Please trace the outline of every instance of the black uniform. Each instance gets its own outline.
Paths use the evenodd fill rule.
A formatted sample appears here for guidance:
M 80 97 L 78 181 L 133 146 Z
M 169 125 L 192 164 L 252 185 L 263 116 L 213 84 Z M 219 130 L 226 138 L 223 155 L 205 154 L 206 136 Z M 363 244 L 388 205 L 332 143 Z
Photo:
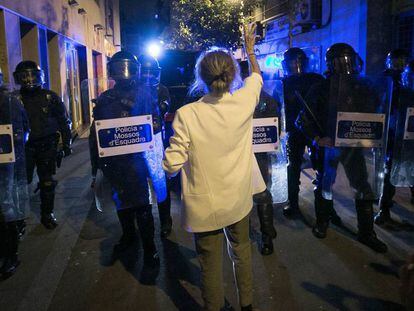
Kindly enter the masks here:
M 261 253 L 264 255 L 268 255 L 273 253 L 273 245 L 272 241 L 276 236 L 276 230 L 273 221 L 273 203 L 272 196 L 268 188 L 266 190 L 253 196 L 253 200 L 256 205 L 260 224 L 260 228 L 262 235 Z M 262 90 L 260 96 L 259 102 L 255 110 L 253 118 L 262 118 L 275 117 L 279 115 L 279 107 L 275 99 Z M 266 185 L 269 185 L 269 168 L 271 164 L 268 153 L 254 153 L 262 176 Z
M 19 237 L 24 227 L 25 210 L 28 205 L 27 181 L 25 167 L 25 152 L 24 145 L 29 131 L 28 120 L 22 104 L 17 98 L 13 96 L 4 88 L 0 85 L 0 125 L 11 124 L 13 131 L 13 140 L 15 161 L 11 163 L 0 163 L 0 257 L 3 258 L 3 263 L 0 269 L 0 273 L 3 278 L 11 276 L 15 271 L 19 263 L 18 256 L 18 249 Z M 5 145 L 0 145 L 0 153 L 8 151 L 3 149 Z
M 395 187 L 391 182 L 391 170 L 393 166 L 393 160 L 396 140 L 397 122 L 401 114 L 405 115 L 405 108 L 411 105 L 413 98 L 412 92 L 409 88 L 404 88 L 402 84 L 402 74 L 408 62 L 409 57 L 407 52 L 398 48 L 397 50 L 392 51 L 387 55 L 385 75 L 391 77 L 393 80 L 393 88 L 389 122 L 388 135 L 386 158 L 386 162 L 383 192 L 379 202 L 379 212 L 375 217 L 375 223 L 379 225 L 392 224 L 390 213 L 390 209 L 393 205 L 393 200 L 395 193 Z
M 37 168 L 37 174 L 39 178 L 39 184 L 41 203 L 41 222 L 46 228 L 51 229 L 56 227 L 57 223 L 53 213 L 54 205 L 55 188 L 57 183 L 52 176 L 55 174 L 58 157 L 68 156 L 71 152 L 70 146 L 71 142 L 71 123 L 62 100 L 56 93 L 42 88 L 44 81 L 44 74 L 42 69 L 33 61 L 22 61 L 16 66 L 16 70 L 13 74 L 16 84 L 21 86 L 20 91 L 15 93 L 23 102 L 28 115 L 31 130 L 31 134 L 28 142 L 26 145 L 26 157 L 27 161 L 26 165 L 28 182 L 31 183 L 33 178 L 34 169 Z M 62 141 L 62 152 L 58 152 L 57 148 L 60 137 Z
M 310 109 L 302 111 L 298 119 L 297 125 L 307 137 L 316 141 L 315 146 L 322 144 L 319 138 L 330 139 L 331 143 L 335 141 L 337 112 L 379 113 L 378 109 L 383 110 L 387 108 L 377 106 L 382 104 L 377 91 L 368 79 L 359 76 L 358 56 L 350 45 L 342 43 L 338 43 L 329 48 L 326 54 L 326 59 L 329 71 L 327 80 L 313 87 L 305 98 Z M 358 240 L 378 252 L 386 252 L 388 247 L 377 238 L 373 228 L 373 203 L 375 195 L 368 180 L 368 172 L 365 160 L 363 148 L 355 147 L 334 147 L 330 148 L 319 148 L 318 154 L 320 158 L 318 168 L 315 192 L 315 204 L 316 224 L 312 231 L 317 238 L 325 238 L 333 207 L 333 201 L 325 199 L 322 193 L 322 189 L 326 190 L 334 184 L 336 178 L 338 163 L 342 164 L 350 184 L 355 191 L 355 204 L 358 222 Z
M 140 77 L 141 83 L 148 86 L 152 94 L 152 97 L 157 99 L 159 112 L 160 110 L 162 127 L 162 137 L 164 148 L 169 147 L 169 139 L 172 134 L 172 128 L 167 129 L 163 118 L 169 109 L 169 105 L 171 101 L 169 92 L 167 87 L 166 87 L 160 83 L 161 72 L 161 68 L 156 58 L 149 55 L 141 55 L 138 59 L 141 65 Z M 171 205 L 170 188 L 171 190 L 171 180 L 167 178 L 167 195 L 165 200 L 157 202 L 161 227 L 161 237 L 167 237 L 171 232 L 172 228 Z
M 148 183 L 149 173 L 144 153 L 136 153 L 99 158 L 97 144 L 95 125 L 94 123 L 91 128 L 89 139 L 91 151 L 92 173 L 94 174 L 98 168 L 102 170 L 104 175 L 110 182 L 112 189 L 112 197 L 116 205 L 119 219 L 123 230 L 123 235 L 119 245 L 123 247 L 130 245 L 135 237 L 135 218 L 136 218 L 142 241 L 144 250 L 144 261 L 150 263 L 154 258 L 154 256 L 158 257 L 154 241 L 154 223 L 149 196 L 149 190 Z M 130 117 L 147 114 L 139 103 L 146 100 L 151 101 L 151 93 L 146 89 L 135 86 L 137 82 L 133 81 L 125 86 L 116 84 L 114 88 L 107 91 L 100 95 L 96 101 L 96 105 L 94 109 L 94 118 L 96 122 L 100 120 Z M 161 121 L 159 112 L 157 102 L 152 101 L 152 111 L 154 130 L 154 134 L 161 132 Z
M 168 88 L 160 83 L 157 88 L 158 92 L 158 97 L 159 109 L 161 114 L 162 126 L 163 133 L 162 133 L 164 148 L 165 150 L 169 145 L 169 139 L 172 135 L 172 128 L 167 128 L 166 123 L 164 119 L 165 114 L 169 112 L 169 107 L 171 100 Z M 171 198 L 170 193 L 172 185 L 171 186 L 172 180 L 167 178 L 167 198 L 163 201 L 157 203 L 159 214 L 161 226 L 161 234 L 164 238 L 170 234 L 172 228 L 171 205 Z
M 288 169 L 288 193 L 290 208 L 294 209 L 298 209 L 298 199 L 300 180 L 301 166 L 306 145 L 307 146 L 312 149 L 312 143 L 295 127 L 295 122 L 303 106 L 299 101 L 295 92 L 299 92 L 302 97 L 305 97 L 311 87 L 316 84 L 321 83 L 324 79 L 321 75 L 313 73 L 304 73 L 300 75 L 294 75 L 286 77 L 283 81 L 284 91 L 284 95 L 286 122 L 286 131 L 288 135 L 287 146 L 287 153 L 289 162 Z
M 56 171 L 56 164 L 58 153 L 58 144 L 61 137 L 64 148 L 69 148 L 71 141 L 71 122 L 69 118 L 65 107 L 61 99 L 56 93 L 40 88 L 26 89 L 22 88 L 18 94 L 23 103 L 28 115 L 31 132 L 30 137 L 26 145 L 26 164 L 28 183 L 32 182 L 35 167 L 39 178 L 39 186 L 41 202 L 41 209 L 42 217 L 46 217 L 53 213 L 54 205 L 55 189 L 57 182 L 52 178 Z
M 334 214 L 333 207 L 333 201 L 324 198 L 322 194 L 323 183 L 331 184 L 334 183 L 337 167 L 340 162 L 343 166 L 347 177 L 351 186 L 356 192 L 355 199 L 355 205 L 357 213 L 359 233 L 358 237 L 361 242 L 380 252 L 386 251 L 386 247 L 383 243 L 376 239 L 373 229 L 373 212 L 372 205 L 374 198 L 370 184 L 368 182 L 368 174 L 364 156 L 361 148 L 326 148 L 320 147 L 316 150 L 317 160 L 314 161 L 317 174 L 315 190 L 315 211 L 317 222 L 313 230 L 314 235 L 322 239 L 326 236 L 326 232 L 328 225 Z M 316 119 L 305 112 L 299 117 L 298 124 L 302 130 L 309 138 L 316 137 L 326 137 L 330 135 L 334 126 L 332 118 L 328 112 L 330 108 L 329 96 L 331 88 L 331 77 L 311 89 L 306 97 L 306 101 L 309 105 Z M 354 83 L 355 95 L 351 93 L 353 107 L 349 107 L 351 111 L 356 111 L 355 105 L 360 112 L 376 112 L 372 109 L 379 102 L 378 100 L 363 79 L 355 77 Z M 329 161 L 324 160 L 328 155 Z M 306 118 L 303 114 L 307 114 Z

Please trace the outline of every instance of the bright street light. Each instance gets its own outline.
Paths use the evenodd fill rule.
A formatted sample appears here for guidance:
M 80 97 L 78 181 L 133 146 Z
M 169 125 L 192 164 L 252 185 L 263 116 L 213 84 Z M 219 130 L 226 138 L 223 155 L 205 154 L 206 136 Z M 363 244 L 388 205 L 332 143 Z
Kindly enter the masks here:
M 158 58 L 161 53 L 162 49 L 161 44 L 157 42 L 151 42 L 147 47 L 147 53 L 153 57 L 156 58 Z

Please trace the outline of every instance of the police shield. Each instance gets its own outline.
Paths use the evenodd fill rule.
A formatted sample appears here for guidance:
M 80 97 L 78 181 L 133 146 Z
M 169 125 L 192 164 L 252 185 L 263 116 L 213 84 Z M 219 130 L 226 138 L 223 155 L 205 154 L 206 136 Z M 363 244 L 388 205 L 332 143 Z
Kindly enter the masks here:
M 341 199 L 374 200 L 380 197 L 383 187 L 387 128 L 387 119 L 389 112 L 389 105 L 391 97 L 391 86 L 390 81 L 382 77 L 372 77 L 352 75 L 334 75 L 330 78 L 329 103 L 329 115 L 326 135 L 332 139 L 332 147 L 325 147 L 324 172 L 322 180 L 322 192 L 325 199 Z
M 27 117 L 21 102 L 2 89 L 0 92 L 0 222 L 10 222 L 23 220 L 25 217 L 25 212 L 29 205 L 25 159 L 25 142 L 27 138 L 28 130 L 28 124 Z
M 166 186 L 165 175 L 161 165 L 163 153 L 161 133 L 157 132 L 159 117 L 156 100 L 151 95 L 151 91 L 147 86 L 140 84 L 135 80 L 116 82 L 101 80 L 90 80 L 83 83 L 85 90 L 99 90 L 99 87 L 105 85 L 110 87 L 93 100 L 94 105 L 94 121 L 89 138 L 91 154 L 92 173 L 96 175 L 98 170 L 102 170 L 104 177 L 108 180 L 112 190 L 112 198 L 118 210 L 149 204 L 149 187 L 148 182 L 150 180 L 156 192 L 158 202 L 166 199 Z M 95 201 L 100 208 L 107 204 L 105 198 L 101 198 L 100 192 L 95 191 Z
M 401 187 L 414 186 L 414 90 L 407 88 L 402 88 L 399 93 L 399 97 L 396 102 L 398 106 L 392 109 L 390 119 L 390 131 L 389 144 L 392 149 L 392 155 L 391 178 L 391 182 L 394 186 Z
M 264 89 L 261 93 L 259 103 L 256 108 L 253 121 L 253 148 L 261 173 L 269 191 L 272 195 L 273 203 L 283 203 L 288 200 L 287 181 L 287 167 L 285 127 L 285 122 L 283 104 L 283 89 L 280 81 L 265 81 Z M 278 95 L 276 98 L 268 94 L 275 94 L 274 89 Z

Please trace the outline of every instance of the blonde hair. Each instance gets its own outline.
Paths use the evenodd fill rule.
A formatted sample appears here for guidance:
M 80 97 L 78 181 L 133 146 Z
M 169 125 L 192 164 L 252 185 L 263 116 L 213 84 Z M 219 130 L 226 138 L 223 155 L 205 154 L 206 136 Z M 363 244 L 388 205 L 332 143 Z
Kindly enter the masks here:
M 216 96 L 220 96 L 227 92 L 231 92 L 241 85 L 240 70 L 237 62 L 231 53 L 224 49 L 215 48 L 201 54 L 197 60 L 195 68 L 195 80 L 190 89 L 190 94 L 197 95 L 208 93 L 210 93 Z

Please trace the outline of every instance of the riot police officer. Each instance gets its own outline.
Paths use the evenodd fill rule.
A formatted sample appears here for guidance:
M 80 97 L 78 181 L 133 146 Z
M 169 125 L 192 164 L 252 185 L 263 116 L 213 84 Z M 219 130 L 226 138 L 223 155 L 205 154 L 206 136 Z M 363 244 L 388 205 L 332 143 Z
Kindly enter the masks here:
M 42 69 L 33 61 L 22 61 L 17 65 L 14 74 L 15 83 L 21 86 L 18 95 L 22 101 L 27 112 L 29 120 L 31 132 L 30 137 L 26 145 L 26 165 L 29 185 L 32 181 L 35 167 L 39 178 L 38 190 L 40 190 L 41 208 L 41 223 L 48 229 L 53 229 L 57 226 L 57 222 L 53 212 L 54 210 L 54 200 L 57 181 L 53 179 L 56 169 L 57 158 L 62 155 L 67 156 L 71 154 L 71 122 L 69 118 L 65 107 L 60 97 L 52 91 L 43 88 L 44 80 L 44 74 Z M 62 151 L 58 151 L 58 144 L 61 139 L 62 145 Z
M 161 69 L 157 60 L 157 59 L 149 55 L 143 54 L 138 59 L 141 65 L 141 72 L 140 76 L 142 81 L 141 82 L 148 85 L 151 91 L 151 93 L 158 103 L 161 116 L 162 135 L 164 148 L 169 147 L 169 138 L 166 132 L 164 117 L 169 110 L 170 101 L 170 95 L 167 87 L 160 83 L 161 75 Z M 157 203 L 161 227 L 160 229 L 161 237 L 166 237 L 171 234 L 172 228 L 171 205 L 170 189 L 171 185 L 171 180 L 167 180 L 167 185 L 168 189 L 167 193 L 167 197 L 163 202 L 158 201 Z
M 375 223 L 379 225 L 393 224 L 390 215 L 390 209 L 393 204 L 393 199 L 396 190 L 391 181 L 391 173 L 393 165 L 393 156 L 395 145 L 399 140 L 396 136 L 398 116 L 399 116 L 401 110 L 406 109 L 404 106 L 411 96 L 408 90 L 407 79 L 405 85 L 401 75 L 406 67 L 408 75 L 411 67 L 407 67 L 409 60 L 409 56 L 408 52 L 402 49 L 397 49 L 388 53 L 385 63 L 386 70 L 385 68 L 384 74 L 393 80 L 392 100 L 390 112 L 391 112 L 388 133 L 388 139 L 386 157 L 386 167 L 385 172 L 383 193 L 379 202 L 379 211 L 375 218 Z
M 254 204 L 256 205 L 258 217 L 260 222 L 261 240 L 260 251 L 262 255 L 269 255 L 273 253 L 274 249 L 272 240 L 276 238 L 277 233 L 274 225 L 273 214 L 273 201 L 271 192 L 269 190 L 269 186 L 265 191 L 253 195 Z M 260 118 L 273 117 L 277 116 L 280 112 L 278 105 L 275 99 L 264 91 L 262 89 L 260 96 L 259 102 L 255 110 L 253 118 L 255 119 Z M 269 169 L 271 160 L 268 153 L 260 153 L 254 153 L 262 176 L 266 185 L 269 185 Z M 240 62 L 241 76 L 243 80 L 250 75 L 249 70 L 249 66 L 247 61 Z
M 287 141 L 288 167 L 288 192 L 289 204 L 283 210 L 283 214 L 288 217 L 297 215 L 299 212 L 298 198 L 300 181 L 301 167 L 306 145 L 312 150 L 311 153 L 312 162 L 315 170 L 317 166 L 318 156 L 315 149 L 311 149 L 312 145 L 300 131 L 295 127 L 295 122 L 299 114 L 303 107 L 298 98 L 298 93 L 304 98 L 311 87 L 316 84 L 321 83 L 324 79 L 321 75 L 308 72 L 308 57 L 302 49 L 294 47 L 287 50 L 284 54 L 284 58 L 282 64 L 285 75 L 283 82 L 283 93 L 285 105 Z M 333 213 L 335 217 L 337 219 L 336 213 Z
M 10 277 L 16 270 L 19 264 L 18 255 L 18 249 L 20 230 L 24 227 L 25 211 L 28 207 L 29 203 L 25 165 L 25 151 L 24 146 L 29 132 L 27 116 L 22 104 L 18 98 L 9 93 L 7 89 L 3 84 L 3 76 L 0 67 L 0 125 L 1 129 L 0 160 L 0 256 L 3 260 L 0 272 L 2 278 Z M 3 129 L 9 129 L 10 133 L 5 133 Z
M 115 253 L 124 250 L 132 245 L 136 237 L 136 220 L 141 238 L 144 251 L 144 265 L 150 266 L 159 265 L 159 258 L 154 240 L 154 221 L 151 209 L 148 181 L 150 167 L 147 163 L 145 152 L 123 154 L 106 157 L 99 157 L 96 133 L 96 122 L 103 120 L 134 117 L 141 115 L 152 114 L 155 134 L 162 130 L 158 106 L 154 102 L 148 89 L 139 83 L 140 64 L 134 55 L 125 51 L 121 51 L 114 54 L 108 64 L 108 74 L 116 83 L 114 87 L 104 92 L 98 97 L 93 111 L 94 119 L 89 139 L 91 154 L 92 167 L 101 169 L 111 185 L 112 189 L 112 197 L 117 209 L 117 213 L 122 229 L 122 237 L 114 249 Z
M 322 164 L 318 169 L 315 193 L 315 204 L 316 224 L 313 229 L 313 234 L 320 239 L 326 237 L 333 203 L 332 193 L 327 193 L 327 187 L 331 187 L 336 180 L 341 180 L 337 176 L 337 167 L 340 162 L 343 166 L 346 176 L 351 186 L 355 191 L 355 204 L 358 222 L 358 241 L 378 252 L 387 252 L 387 246 L 377 238 L 373 228 L 374 224 L 372 204 L 375 198 L 373 191 L 373 186 L 369 184 L 368 179 L 368 168 L 364 154 L 364 148 L 356 147 L 334 147 L 333 142 L 336 127 L 337 111 L 351 111 L 373 113 L 377 112 L 378 108 L 386 108 L 377 106 L 380 102 L 379 97 L 366 79 L 359 76 L 360 65 L 358 59 L 358 55 L 350 45 L 343 43 L 338 43 L 333 45 L 327 50 L 326 59 L 328 70 L 328 78 L 311 89 L 306 97 L 306 101 L 311 109 L 302 111 L 297 122 L 298 127 L 309 137 L 313 138 L 314 144 L 320 150 L 319 154 L 324 157 Z M 366 148 L 370 153 L 371 148 Z

